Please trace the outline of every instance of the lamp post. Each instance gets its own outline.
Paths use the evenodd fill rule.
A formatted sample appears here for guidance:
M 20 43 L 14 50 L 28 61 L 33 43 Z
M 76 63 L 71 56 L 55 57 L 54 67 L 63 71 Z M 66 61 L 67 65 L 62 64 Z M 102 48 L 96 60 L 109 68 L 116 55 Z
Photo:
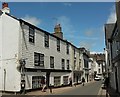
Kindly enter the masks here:
M 4 92 L 5 92 L 6 80 L 6 69 L 4 69 Z
M 117 74 L 118 76 L 117 64 L 115 64 L 115 75 L 116 87 L 116 92 L 118 92 L 118 81 Z
M 19 62 L 21 66 L 21 71 L 20 69 L 21 75 L 21 84 L 20 82 L 21 86 L 21 93 L 24 94 L 25 94 L 25 66 L 26 62 L 25 59 L 20 59 Z

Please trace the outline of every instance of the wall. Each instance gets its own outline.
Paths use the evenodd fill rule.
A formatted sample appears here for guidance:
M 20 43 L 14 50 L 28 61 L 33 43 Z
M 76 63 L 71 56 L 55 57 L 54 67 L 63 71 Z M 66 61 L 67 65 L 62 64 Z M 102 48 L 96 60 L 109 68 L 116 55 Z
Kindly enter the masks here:
M 19 85 L 20 83 L 20 75 L 16 68 L 18 63 L 18 52 L 19 54 L 18 50 L 19 44 L 18 45 L 19 41 L 19 21 L 14 19 L 9 16 L 5 14 L 3 14 L 2 17 L 2 68 L 3 66 L 2 71 L 3 76 L 2 74 L 3 87 L 2 90 L 9 91 L 19 91 L 20 89 Z
M 29 26 L 25 24 L 21 24 L 23 25 L 23 30 L 24 28 L 23 32 L 21 29 L 22 36 L 21 34 L 21 41 L 22 39 L 21 45 L 22 43 L 22 47 L 21 50 L 22 48 L 21 58 L 25 58 L 26 60 L 26 68 L 30 68 L 45 69 L 51 69 L 50 66 L 50 56 L 53 56 L 54 58 L 54 69 L 62 69 L 61 60 L 62 58 L 65 59 L 65 70 L 67 70 L 67 66 L 66 64 L 68 59 L 70 62 L 69 61 L 70 65 L 70 70 L 71 68 L 70 54 L 66 54 L 66 42 L 60 41 L 60 51 L 61 52 L 57 51 L 57 45 L 56 47 L 57 42 L 55 37 L 49 35 L 49 48 L 44 47 L 44 32 L 42 32 L 37 29 L 35 29 L 35 43 L 30 43 L 29 40 Z M 34 52 L 40 53 L 44 54 L 44 67 L 36 66 L 34 66 Z M 60 76 L 58 75 L 62 76 L 61 79 L 62 81 L 62 77 L 67 74 L 68 75 L 70 75 L 69 71 L 68 73 L 63 72 L 55 73 L 57 72 L 52 72 L 50 75 L 50 82 L 53 86 L 54 82 L 54 79 L 53 81 L 54 76 Z M 26 76 L 27 76 L 27 80 L 32 83 L 32 76 L 37 76 L 39 74 L 40 76 L 45 75 L 47 74 L 42 72 L 35 73 L 37 72 L 32 72 L 29 74 L 28 72 Z M 33 88 L 31 86 L 27 85 L 26 86 L 27 89 Z M 27 81 L 26 84 L 28 84 Z
M 2 16 L 0 14 L 0 92 L 2 89 L 2 82 L 3 84 L 2 76 L 3 78 L 2 71 L 2 60 L 1 62 L 2 58 Z
M 62 41 L 60 41 L 60 45 L 61 43 L 60 48 L 61 48 L 59 53 L 57 50 L 56 42 L 56 38 L 55 38 L 51 36 L 49 36 L 49 48 L 44 47 L 44 33 L 40 31 L 36 30 L 34 31 L 36 32 L 35 35 L 35 43 L 33 44 L 29 42 L 29 29 L 28 31 L 29 27 L 26 25 L 24 25 L 24 33 L 25 39 L 26 40 L 22 39 L 23 40 L 22 57 L 28 59 L 26 60 L 27 64 L 26 62 L 26 67 L 35 68 L 42 68 L 40 67 L 35 67 L 34 64 L 34 52 L 36 52 L 44 54 L 44 64 L 45 64 L 43 68 L 50 69 L 50 56 L 54 56 L 54 60 L 55 64 L 54 62 L 55 67 L 53 68 L 57 69 L 61 69 L 61 60 L 62 58 L 65 59 L 65 63 L 66 65 L 66 61 L 67 59 L 71 60 L 70 59 L 69 55 L 66 54 L 66 43 Z M 25 41 L 26 43 L 27 50 L 25 47 Z M 66 66 L 65 67 L 66 69 Z

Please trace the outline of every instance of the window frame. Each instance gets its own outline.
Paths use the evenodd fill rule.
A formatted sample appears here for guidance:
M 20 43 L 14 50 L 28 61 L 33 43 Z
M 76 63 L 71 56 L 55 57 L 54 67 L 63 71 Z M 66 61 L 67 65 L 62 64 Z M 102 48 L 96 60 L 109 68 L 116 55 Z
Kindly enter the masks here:
M 67 70 L 71 69 L 70 68 L 70 61 L 68 60 L 66 60 L 67 66 Z
M 29 26 L 29 42 L 31 43 L 35 43 L 35 28 L 31 26 Z
M 69 54 L 69 45 L 70 44 L 66 43 L 66 53 Z
M 34 66 L 37 66 L 44 67 L 44 54 L 39 53 L 35 52 L 34 53 Z M 35 54 L 36 54 L 38 58 L 37 59 L 37 63 L 36 60 Z M 41 66 L 41 64 L 42 64 L 42 65 Z
M 57 51 L 61 52 L 60 51 L 60 39 L 57 39 Z
M 44 45 L 45 47 L 49 47 L 49 34 L 44 33 Z
M 61 59 L 62 70 L 65 70 L 65 59 Z
M 54 57 L 52 56 L 50 56 L 50 68 L 54 68 Z

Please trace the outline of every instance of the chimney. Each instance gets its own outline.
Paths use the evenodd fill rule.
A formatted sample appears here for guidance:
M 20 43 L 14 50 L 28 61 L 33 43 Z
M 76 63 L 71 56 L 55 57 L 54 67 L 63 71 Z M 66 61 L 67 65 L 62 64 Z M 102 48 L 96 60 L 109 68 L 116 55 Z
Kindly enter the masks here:
M 2 4 L 2 10 L 0 10 L 4 13 L 10 13 L 10 9 L 8 7 L 8 3 L 4 2 Z
M 55 25 L 54 31 L 53 35 L 54 35 L 62 39 L 63 39 L 63 35 L 61 26 L 59 25 L 61 24 L 56 24 L 58 25 Z
M 3 4 L 2 2 L 2 9 L 5 9 L 3 8 L 8 7 L 8 3 L 4 2 Z

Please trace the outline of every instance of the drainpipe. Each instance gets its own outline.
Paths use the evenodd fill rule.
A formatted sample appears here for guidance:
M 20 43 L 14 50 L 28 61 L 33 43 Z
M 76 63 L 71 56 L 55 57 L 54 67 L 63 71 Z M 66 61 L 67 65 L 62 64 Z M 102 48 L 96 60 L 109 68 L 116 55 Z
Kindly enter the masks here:
M 117 71 L 117 66 L 115 66 L 115 75 L 116 87 L 116 92 L 118 92 L 118 79 L 117 77 L 118 73 L 117 75 L 118 69 Z
M 6 80 L 6 69 L 4 69 L 4 92 L 5 92 Z

